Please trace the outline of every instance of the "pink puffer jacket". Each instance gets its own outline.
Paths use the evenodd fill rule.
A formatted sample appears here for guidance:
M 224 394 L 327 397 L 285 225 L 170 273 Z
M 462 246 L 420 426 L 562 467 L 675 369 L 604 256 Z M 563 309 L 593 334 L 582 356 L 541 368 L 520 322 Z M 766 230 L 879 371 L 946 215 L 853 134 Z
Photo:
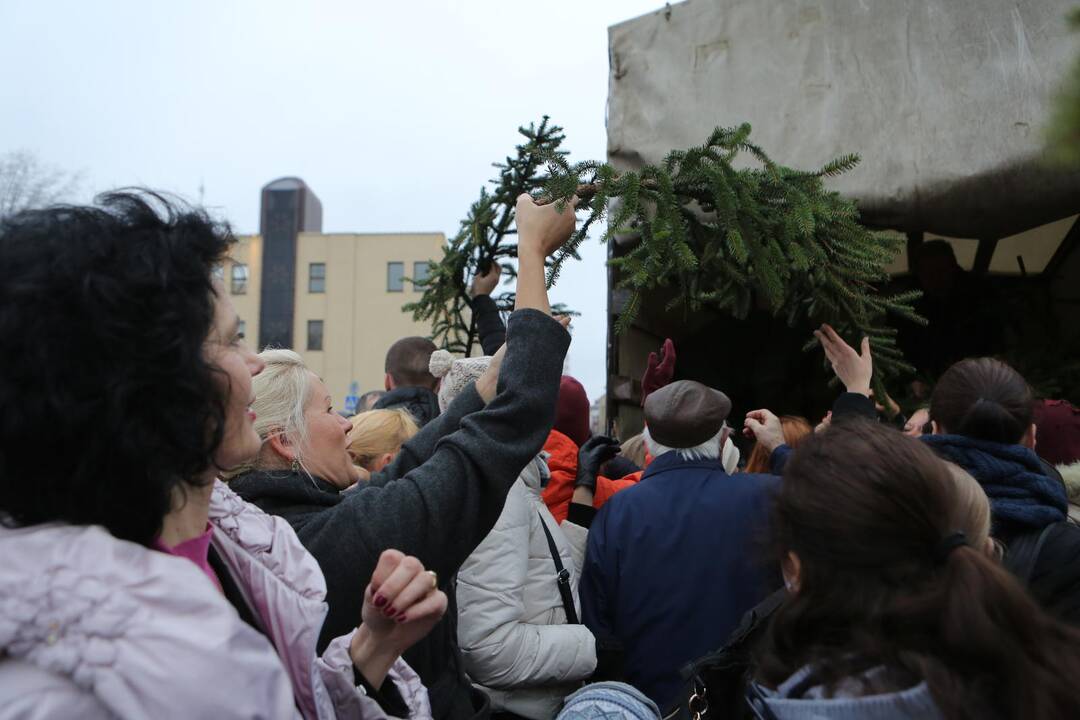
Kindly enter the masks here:
M 321 658 L 315 656 L 315 644 L 326 612 L 325 581 L 315 560 L 303 547 L 288 524 L 244 502 L 219 482 L 212 494 L 210 517 L 214 546 L 272 641 L 245 623 L 207 577 L 190 561 L 116 539 L 102 528 L 52 524 L 0 531 L 0 718 L 174 718 L 386 718 L 376 702 L 355 686 L 347 635 L 334 640 Z M 431 715 L 426 692 L 414 672 L 400 659 L 389 674 L 410 709 L 410 717 L 427 718 Z M 366 580 L 357 578 L 358 592 Z

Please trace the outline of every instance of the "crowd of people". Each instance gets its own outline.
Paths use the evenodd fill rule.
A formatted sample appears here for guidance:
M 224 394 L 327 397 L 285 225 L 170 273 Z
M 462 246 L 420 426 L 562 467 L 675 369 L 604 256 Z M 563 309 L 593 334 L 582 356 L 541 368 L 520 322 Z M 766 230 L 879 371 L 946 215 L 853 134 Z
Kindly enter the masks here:
M 387 350 L 385 391 L 364 395 L 353 418 L 338 412 L 331 391 L 292 349 L 249 349 L 215 268 L 228 256 L 232 233 L 200 209 L 142 190 L 104 195 L 96 205 L 23 211 L 0 222 L 0 558 L 0 718 L 511 718 L 584 720 L 595 718 L 1063 718 L 1080 716 L 1080 695 L 1070 685 L 1080 666 L 1080 529 L 1070 518 L 1070 498 L 1080 494 L 1077 409 L 1061 401 L 1037 401 L 1023 377 L 998 359 L 977 356 L 951 364 L 909 419 L 872 392 L 873 364 L 868 340 L 855 349 L 828 325 L 814 333 L 843 390 L 825 418 L 779 417 L 764 407 L 735 418 L 725 390 L 679 377 L 674 342 L 649 357 L 642 383 L 643 432 L 620 440 L 593 432 L 585 389 L 561 370 L 571 340 L 567 319 L 551 316 L 544 263 L 575 230 L 574 211 L 518 198 L 515 307 L 506 320 L 490 296 L 501 280 L 497 264 L 472 281 L 472 307 L 484 356 L 457 358 L 423 338 L 403 338 Z

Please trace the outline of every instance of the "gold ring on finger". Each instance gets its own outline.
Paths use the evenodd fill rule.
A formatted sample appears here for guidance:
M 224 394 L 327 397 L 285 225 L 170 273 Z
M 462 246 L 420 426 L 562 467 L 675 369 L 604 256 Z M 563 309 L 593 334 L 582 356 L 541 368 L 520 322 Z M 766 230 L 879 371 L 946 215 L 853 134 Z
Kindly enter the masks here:
M 432 590 L 436 590 L 438 587 L 438 579 L 437 575 L 435 571 L 428 570 L 427 573 L 431 576 L 432 586 Z

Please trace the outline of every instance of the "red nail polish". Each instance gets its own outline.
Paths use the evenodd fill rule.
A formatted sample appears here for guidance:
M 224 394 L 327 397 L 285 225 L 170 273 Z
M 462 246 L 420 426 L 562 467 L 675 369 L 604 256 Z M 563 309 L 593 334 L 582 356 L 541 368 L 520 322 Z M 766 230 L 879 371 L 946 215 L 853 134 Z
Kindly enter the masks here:
M 384 609 L 383 612 L 387 617 L 393 617 L 398 614 L 397 610 L 391 606 Z
M 407 621 L 407 618 L 403 612 L 402 614 L 397 617 L 396 620 L 397 623 L 403 623 Z
M 376 594 L 374 598 L 374 603 L 375 607 L 380 608 L 387 604 L 387 599 L 383 596 Z

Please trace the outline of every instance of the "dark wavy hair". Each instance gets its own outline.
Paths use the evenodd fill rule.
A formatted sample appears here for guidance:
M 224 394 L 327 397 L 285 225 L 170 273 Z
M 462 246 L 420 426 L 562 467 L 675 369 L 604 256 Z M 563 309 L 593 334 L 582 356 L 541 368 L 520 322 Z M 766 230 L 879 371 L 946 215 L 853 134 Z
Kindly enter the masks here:
M 1034 395 L 1026 380 L 1014 369 L 1002 361 L 984 357 L 963 360 L 952 365 L 941 377 L 933 391 L 929 411 L 931 420 L 936 421 L 944 432 L 1005 444 L 1018 444 L 1034 421 Z
M 870 421 L 851 421 L 808 436 L 786 467 L 776 504 L 773 531 L 779 553 L 795 552 L 801 563 L 798 591 L 776 612 L 755 654 L 756 678 L 773 688 L 804 667 L 812 667 L 818 684 L 834 690 L 842 680 L 864 678 L 866 694 L 896 691 L 924 681 L 945 718 L 1080 718 L 1080 700 L 1073 681 L 1080 673 L 1080 631 L 1053 619 L 1032 600 L 1020 583 L 981 548 L 963 544 L 949 552 L 941 542 L 960 530 L 977 545 L 988 538 L 989 507 L 974 479 L 953 475 L 961 471 L 944 463 L 922 442 Z M 869 668 L 885 668 L 871 681 L 864 674 Z
M 59 206 L 23 212 L 0 220 L 0 497 L 0 515 L 6 525 L 25 526 L 52 521 L 102 525 L 117 537 L 148 545 L 158 535 L 175 487 L 198 482 L 223 438 L 226 401 L 203 352 L 214 319 L 213 268 L 221 262 L 234 238 L 227 225 L 215 222 L 205 212 L 159 194 L 142 190 L 117 192 L 97 197 L 95 206 Z

